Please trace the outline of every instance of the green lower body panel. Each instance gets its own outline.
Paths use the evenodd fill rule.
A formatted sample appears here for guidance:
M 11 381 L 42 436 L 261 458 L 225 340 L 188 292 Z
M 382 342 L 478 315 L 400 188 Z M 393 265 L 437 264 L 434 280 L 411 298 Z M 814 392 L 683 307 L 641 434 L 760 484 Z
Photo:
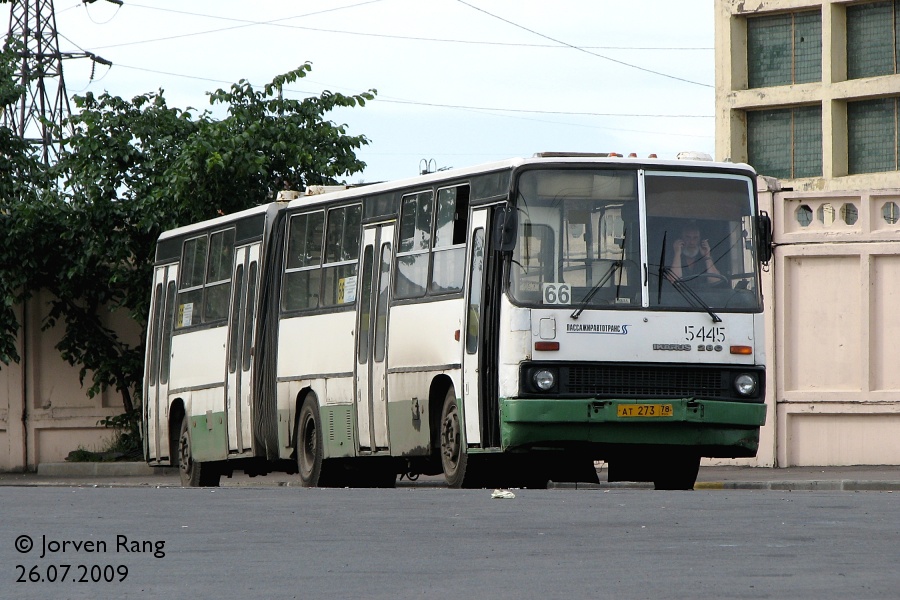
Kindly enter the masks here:
M 759 445 L 759 428 L 766 423 L 766 406 L 762 404 L 685 399 L 609 400 L 570 399 L 500 399 L 502 449 L 559 444 L 593 445 L 601 449 L 613 449 L 636 445 L 670 445 L 699 447 L 703 456 L 718 457 L 743 457 L 755 455 Z
M 322 426 L 322 439 L 324 446 L 324 457 L 329 458 L 350 457 L 356 454 L 354 418 L 352 405 L 325 405 L 319 408 Z
M 225 422 L 226 418 L 224 411 L 202 415 L 192 416 L 189 421 L 191 441 L 191 451 L 194 461 L 201 462 L 224 460 L 228 458 L 228 442 Z

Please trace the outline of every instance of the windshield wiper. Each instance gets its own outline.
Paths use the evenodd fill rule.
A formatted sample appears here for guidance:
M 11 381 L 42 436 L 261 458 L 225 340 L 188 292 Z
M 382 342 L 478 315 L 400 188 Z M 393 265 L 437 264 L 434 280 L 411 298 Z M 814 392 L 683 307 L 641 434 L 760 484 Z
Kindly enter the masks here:
M 684 283 L 684 281 L 676 277 L 670 268 L 664 266 L 661 270 L 662 275 L 666 277 L 670 282 L 675 290 L 679 292 L 689 303 L 691 306 L 702 308 L 712 317 L 714 323 L 721 323 L 722 319 L 717 315 L 706 301 L 689 286 Z
M 603 276 L 598 282 L 594 284 L 588 294 L 583 298 L 578 307 L 570 316 L 573 320 L 577 320 L 595 294 L 601 289 L 612 276 L 616 269 L 621 268 L 622 264 L 622 260 L 617 260 L 612 262 Z

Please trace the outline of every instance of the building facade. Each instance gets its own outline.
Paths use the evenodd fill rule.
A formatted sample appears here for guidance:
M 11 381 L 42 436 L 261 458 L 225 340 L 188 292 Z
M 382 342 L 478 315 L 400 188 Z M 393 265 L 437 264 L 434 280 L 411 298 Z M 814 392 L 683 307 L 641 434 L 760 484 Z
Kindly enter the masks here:
M 770 334 L 769 418 L 757 464 L 779 466 L 808 465 L 900 464 L 900 348 L 892 306 L 900 297 L 900 43 L 900 0 L 859 1 L 829 0 L 758 0 L 754 2 L 726 0 L 716 1 L 716 158 L 750 163 L 763 176 L 759 195 L 774 219 L 776 251 L 768 276 L 766 296 Z

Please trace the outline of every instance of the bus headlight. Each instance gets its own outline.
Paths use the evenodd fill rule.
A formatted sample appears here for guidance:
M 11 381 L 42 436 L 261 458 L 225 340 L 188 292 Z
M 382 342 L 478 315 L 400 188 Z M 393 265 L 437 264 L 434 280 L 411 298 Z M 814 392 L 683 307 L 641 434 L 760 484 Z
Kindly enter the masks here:
M 739 375 L 735 379 L 734 384 L 735 388 L 739 395 L 749 397 L 756 394 L 758 387 L 757 375 L 744 373 Z
M 556 377 L 553 371 L 546 369 L 539 369 L 534 372 L 532 376 L 532 380 L 535 387 L 543 391 L 548 391 L 554 387 L 556 382 Z

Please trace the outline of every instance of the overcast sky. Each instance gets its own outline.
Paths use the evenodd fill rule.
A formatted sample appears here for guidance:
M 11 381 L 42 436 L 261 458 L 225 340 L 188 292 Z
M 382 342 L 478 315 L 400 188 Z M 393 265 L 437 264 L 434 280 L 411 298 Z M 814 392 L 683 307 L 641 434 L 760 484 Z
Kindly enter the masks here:
M 328 90 L 351 94 L 377 88 L 377 99 L 366 106 L 332 113 L 331 120 L 347 124 L 351 134 L 365 134 L 372 142 L 358 153 L 368 164 L 366 171 L 346 177 L 348 182 L 371 182 L 415 176 L 423 159 L 440 167 L 460 167 L 542 151 L 619 152 L 655 153 L 667 159 L 684 150 L 714 151 L 714 101 L 713 0 L 628 0 L 254 0 L 124 0 L 122 7 L 102 0 L 86 5 L 77 0 L 54 0 L 62 52 L 90 51 L 114 63 L 112 67 L 94 65 L 87 59 L 65 61 L 64 72 L 70 96 L 90 91 L 126 97 L 163 89 L 170 106 L 208 108 L 207 92 L 244 78 L 259 86 L 309 60 L 314 71 L 285 91 L 300 97 Z

